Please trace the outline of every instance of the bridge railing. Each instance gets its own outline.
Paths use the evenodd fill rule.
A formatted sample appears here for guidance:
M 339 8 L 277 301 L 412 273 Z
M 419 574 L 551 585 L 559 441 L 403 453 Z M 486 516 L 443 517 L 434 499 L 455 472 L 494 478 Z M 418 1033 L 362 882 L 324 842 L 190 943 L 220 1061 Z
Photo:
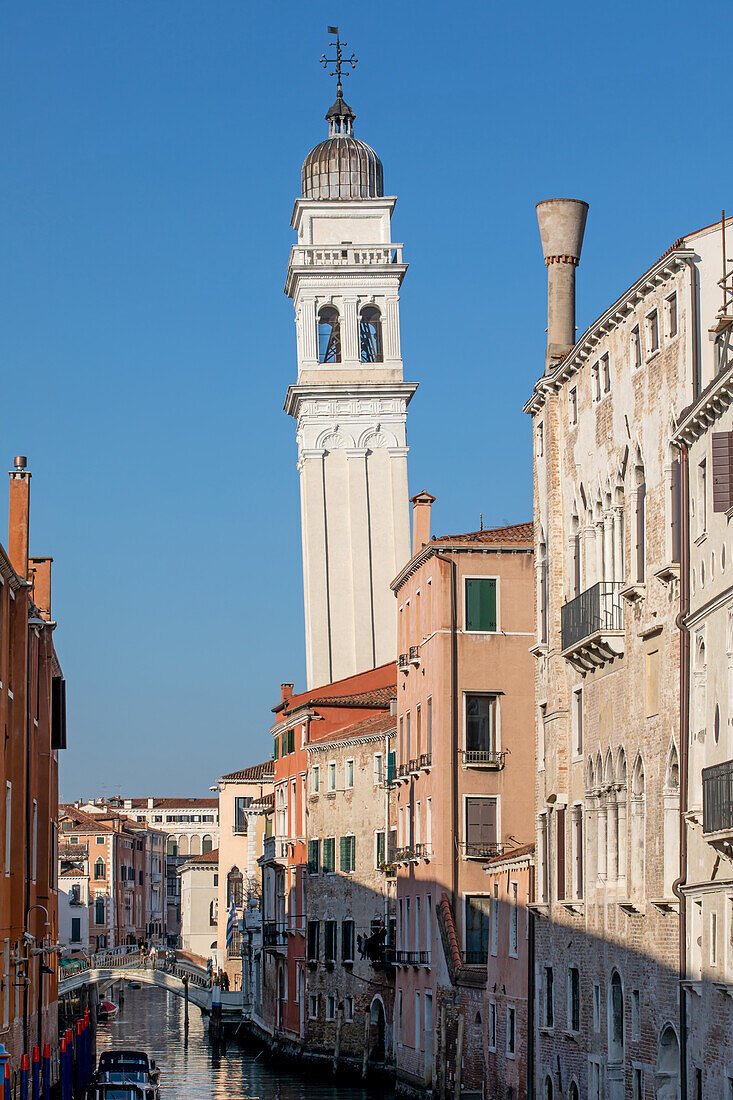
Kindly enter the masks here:
M 211 988 L 211 979 L 206 970 L 196 967 L 194 963 L 177 961 L 173 964 L 168 963 L 164 955 L 156 955 L 154 960 L 148 955 L 143 955 L 138 952 L 122 953 L 102 952 L 90 956 L 83 960 L 76 960 L 62 971 L 61 979 L 86 971 L 99 969 L 154 970 L 173 975 L 182 981 L 186 980 L 191 984 L 203 989 Z

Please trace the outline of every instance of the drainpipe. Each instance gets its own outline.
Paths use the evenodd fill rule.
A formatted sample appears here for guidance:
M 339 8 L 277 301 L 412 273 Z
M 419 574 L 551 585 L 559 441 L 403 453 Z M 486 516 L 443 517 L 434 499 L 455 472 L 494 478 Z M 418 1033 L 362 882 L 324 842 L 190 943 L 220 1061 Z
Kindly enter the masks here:
M 684 442 L 680 442 L 680 536 L 680 610 L 676 620 L 680 633 L 680 749 L 679 876 L 673 885 L 673 891 L 679 901 L 679 962 L 680 984 L 680 1058 L 681 1100 L 687 1100 L 687 1021 L 686 1016 L 687 996 L 683 983 L 686 979 L 686 939 L 687 935 L 686 914 L 686 900 L 682 888 L 686 881 L 687 853 L 687 830 L 686 815 L 688 800 L 688 751 L 689 729 L 690 675 L 689 659 L 690 645 L 689 630 L 685 621 L 689 608 L 689 472 L 688 449 Z
M 536 994 L 535 983 L 535 911 L 529 907 L 528 963 L 528 985 L 527 1030 L 528 1051 L 527 1064 L 527 1097 L 532 1099 L 535 1095 L 535 998 Z M 530 906 L 535 902 L 534 887 L 534 866 L 531 866 L 529 876 L 528 902 Z
M 459 826 L 458 803 L 457 759 L 458 751 L 458 715 L 457 670 L 458 657 L 457 648 L 457 569 L 455 560 L 436 552 L 435 557 L 450 566 L 451 572 L 451 770 L 450 768 L 453 842 L 452 875 L 452 884 L 451 889 L 454 920 L 458 924 L 457 904 L 458 900 L 458 850 Z

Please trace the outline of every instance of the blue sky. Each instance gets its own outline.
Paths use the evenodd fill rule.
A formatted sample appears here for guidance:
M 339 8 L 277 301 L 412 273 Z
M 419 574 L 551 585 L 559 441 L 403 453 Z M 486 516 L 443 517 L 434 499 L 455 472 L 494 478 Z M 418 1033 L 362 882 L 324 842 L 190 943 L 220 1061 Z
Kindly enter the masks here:
M 329 23 L 337 22 L 361 63 L 344 84 L 359 136 L 374 146 L 384 163 L 386 190 L 399 196 L 392 230 L 411 264 L 401 295 L 405 376 L 420 383 L 408 420 L 411 490 L 436 494 L 434 530 L 449 532 L 531 516 L 531 449 L 524 403 L 544 362 L 545 280 L 534 210 L 536 200 L 557 196 L 583 197 L 591 204 L 578 283 L 578 325 L 583 327 L 681 234 L 715 220 L 728 202 L 733 156 L 721 94 L 731 16 L 712 2 L 620 5 L 373 2 L 247 4 L 241 0 L 26 0 L 0 13 L 1 348 L 5 378 L 0 427 L 8 469 L 15 453 L 29 454 L 33 475 L 31 553 L 53 555 L 56 641 L 68 681 L 70 747 L 61 761 L 63 797 L 113 791 L 202 794 L 219 775 L 267 756 L 271 713 L 282 679 L 304 684 L 299 506 L 294 427 L 281 408 L 296 369 L 292 309 L 282 290 L 302 158 L 324 136 L 333 83 L 318 65 Z

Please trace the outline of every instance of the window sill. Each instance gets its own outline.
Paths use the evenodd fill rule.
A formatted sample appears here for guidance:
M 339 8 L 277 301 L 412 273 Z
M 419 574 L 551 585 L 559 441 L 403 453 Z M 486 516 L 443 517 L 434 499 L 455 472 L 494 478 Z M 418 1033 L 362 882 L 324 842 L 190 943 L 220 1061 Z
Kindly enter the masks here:
M 569 899 L 561 902 L 562 906 L 569 912 L 577 914 L 582 914 L 584 911 L 584 900 L 580 899 Z
M 660 355 L 661 351 L 661 347 L 651 352 L 646 358 L 645 363 L 647 366 L 651 363 Z
M 617 899 L 617 904 L 621 909 L 630 914 L 644 914 L 644 909 L 643 904 L 639 901 L 628 899 Z
M 549 650 L 548 642 L 539 642 L 531 647 L 529 649 L 530 654 L 535 657 L 546 656 Z
M 646 585 L 645 582 L 640 582 L 631 584 L 620 590 L 619 594 L 621 598 L 632 604 L 645 596 Z
M 576 1043 L 580 1041 L 581 1033 L 578 1031 L 574 1031 L 569 1029 L 563 1030 L 563 1036 L 568 1040 Z
M 550 1036 L 554 1036 L 554 1028 L 547 1025 L 543 1025 L 538 1028 L 539 1033 L 543 1035 Z
M 675 912 L 679 910 L 679 900 L 675 897 L 663 897 L 661 898 L 650 898 L 649 900 L 652 905 L 664 912 Z
M 548 918 L 550 914 L 550 904 L 544 902 L 540 903 L 534 902 L 536 903 L 529 903 L 527 908 L 538 916 Z
M 679 580 L 680 576 L 680 562 L 669 562 L 664 565 L 653 574 L 662 583 L 671 583 L 674 579 Z

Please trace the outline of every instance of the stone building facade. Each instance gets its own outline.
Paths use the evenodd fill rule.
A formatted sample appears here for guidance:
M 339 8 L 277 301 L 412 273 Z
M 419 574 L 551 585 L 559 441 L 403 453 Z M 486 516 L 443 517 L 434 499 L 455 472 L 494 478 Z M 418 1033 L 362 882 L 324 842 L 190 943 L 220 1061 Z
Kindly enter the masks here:
M 395 716 L 388 714 L 362 720 L 308 744 L 308 857 L 305 1002 L 302 1006 L 304 1043 L 312 1049 L 360 1060 L 364 1055 L 374 1063 L 391 1061 L 394 982 L 395 889 L 388 849 L 394 821 L 394 797 L 387 778 L 396 725 Z
M 683 1002 L 686 1014 L 688 1096 L 733 1096 L 733 577 L 733 543 L 730 536 L 733 433 L 733 280 L 729 258 L 723 286 L 718 280 L 723 252 L 722 226 L 719 222 L 694 237 L 694 246 L 704 265 L 699 286 L 699 329 L 705 335 L 700 344 L 700 393 L 681 417 L 675 437 L 679 448 L 680 480 L 687 507 L 682 533 L 683 594 L 686 660 L 683 669 L 683 713 L 687 720 L 675 767 L 679 767 L 685 797 L 684 812 L 683 922 L 684 960 Z M 730 242 L 733 219 L 727 219 L 726 231 Z
M 181 950 L 205 959 L 216 960 L 218 919 L 218 850 L 191 857 L 180 866 L 178 873 L 181 880 Z
M 436 538 L 430 537 L 431 494 L 422 493 L 413 498 L 413 555 L 392 584 L 398 607 L 397 733 L 395 742 L 397 911 L 395 1046 L 398 1080 L 412 1088 L 431 1089 L 459 1079 L 465 1089 L 480 1089 L 487 1070 L 487 1045 L 479 1035 L 492 937 L 498 934 L 498 908 L 494 904 L 494 884 L 484 872 L 487 861 L 533 841 L 533 807 L 524 795 L 533 782 L 534 752 L 532 673 L 534 545 L 531 523 Z M 527 905 L 525 882 L 516 904 Z
M 535 689 L 537 746 L 536 1086 L 543 1097 L 677 1096 L 680 1070 L 679 961 L 679 859 L 680 599 L 679 578 L 681 509 L 675 427 L 700 385 L 699 293 L 712 279 L 705 232 L 679 240 L 575 340 L 574 287 L 587 206 L 568 200 L 552 200 L 537 207 L 548 275 L 548 348 L 545 369 L 526 408 L 533 420 L 537 628 Z

